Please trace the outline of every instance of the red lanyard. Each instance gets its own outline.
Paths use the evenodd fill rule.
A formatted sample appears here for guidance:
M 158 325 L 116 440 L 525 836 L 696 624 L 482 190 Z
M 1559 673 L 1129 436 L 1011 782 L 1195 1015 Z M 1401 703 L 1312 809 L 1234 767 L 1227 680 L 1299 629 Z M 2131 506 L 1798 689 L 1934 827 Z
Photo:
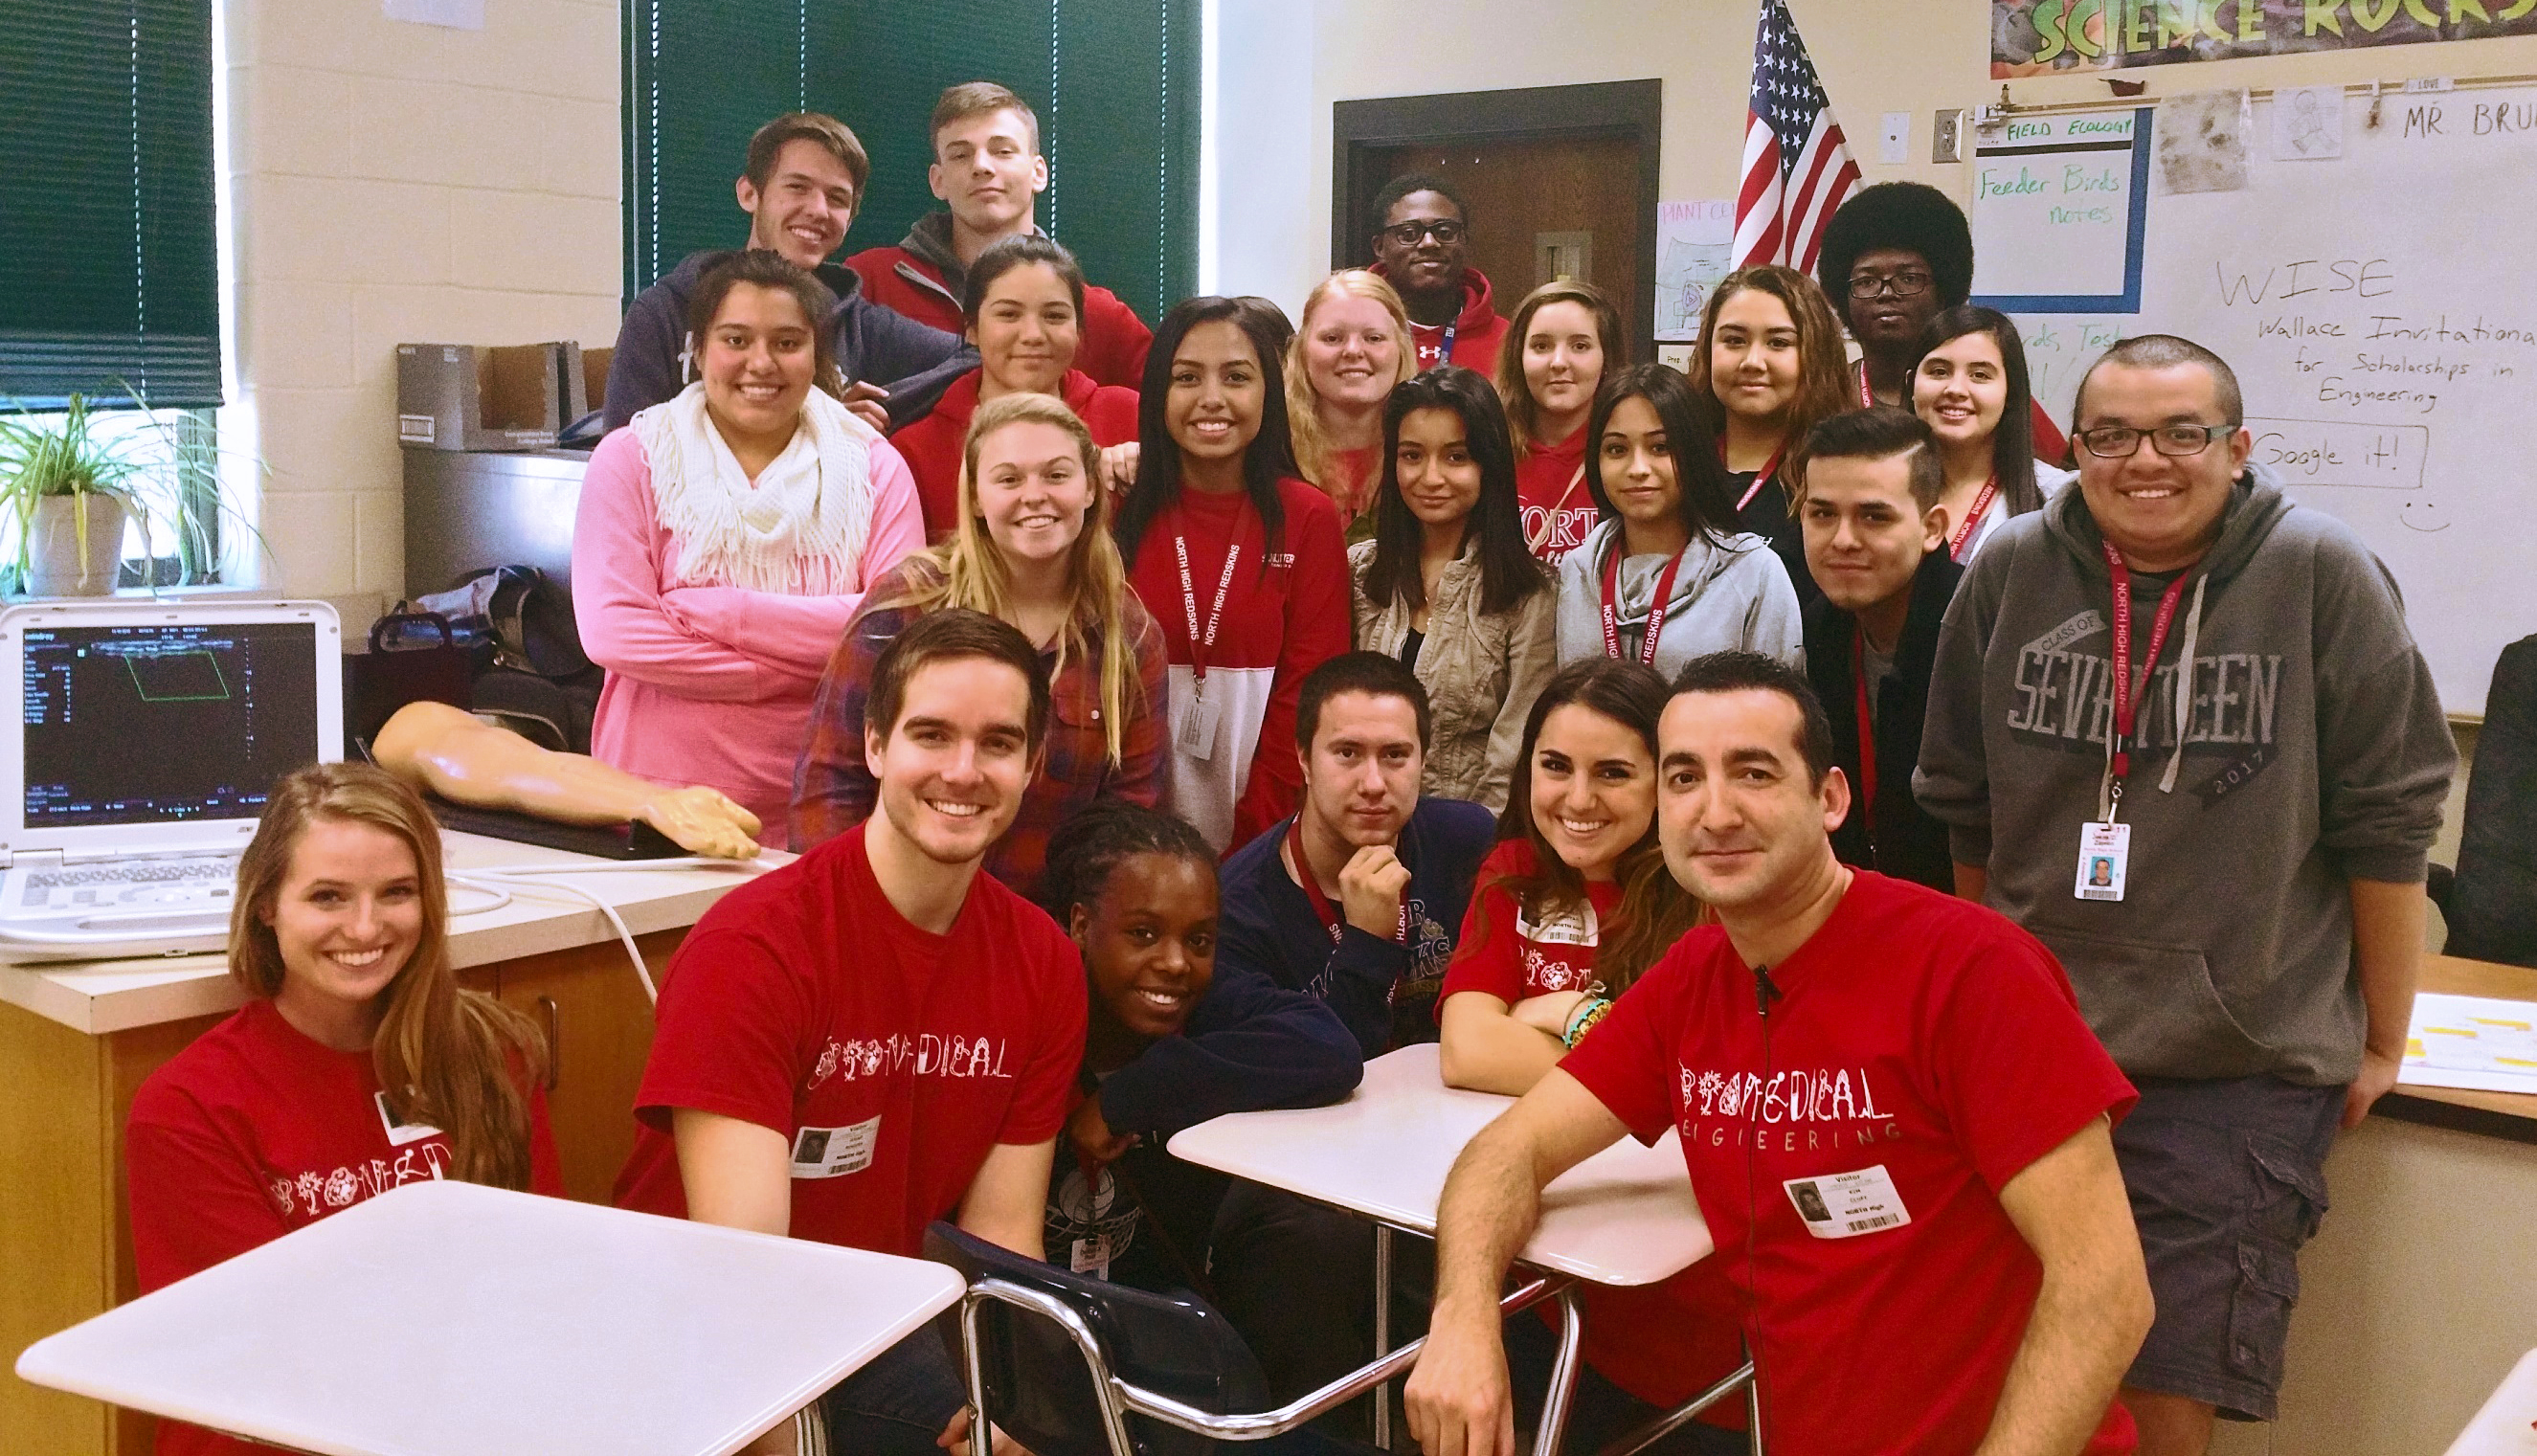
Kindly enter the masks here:
M 1737 502 L 1736 509 L 1739 513 L 1746 509 L 1761 491 L 1773 478 L 1787 452 L 1787 444 L 1785 440 L 1757 475 L 1754 480 Z M 1723 441 L 1719 447 L 1722 464 L 1724 459 L 1724 446 Z
M 1950 537 L 1949 547 L 1951 560 L 1962 562 L 1967 544 L 1974 538 L 1980 523 L 1990 508 L 1997 494 L 1997 476 L 1995 471 L 1977 495 L 1964 520 Z
M 1856 727 L 1860 758 L 1861 822 L 1866 829 L 1872 856 L 1875 837 L 1874 809 L 1877 780 L 1876 753 L 1871 726 L 1869 685 L 1865 665 L 1864 627 L 1854 621 L 1854 671 L 1856 701 Z
M 1600 616 L 1606 658 L 1623 659 L 1617 620 L 1617 573 L 1626 544 L 1616 531 L 1601 578 Z M 1685 552 L 1676 554 L 1659 574 L 1639 657 L 1642 665 L 1655 665 L 1660 630 Z
M 2128 754 L 2139 704 L 2132 694 L 2130 665 L 2131 625 L 2129 571 L 2117 550 L 2109 543 L 2100 542 L 2112 577 L 2112 684 L 2113 714 L 2110 771 L 2115 793 L 2128 773 Z M 2140 678 L 2142 700 L 2148 696 L 2157 660 L 2165 644 L 2190 569 L 2186 570 L 2166 588 L 2158 606 Z
M 1174 538 L 1191 651 L 1193 674 L 1202 692 L 1205 676 L 1205 654 L 1215 640 L 1223 607 L 1240 550 L 1238 539 L 1228 545 L 1219 581 L 1203 635 L 1198 618 L 1196 590 L 1191 571 L 1186 536 L 1176 532 Z
M 1335 945 L 1342 940 L 1342 921 L 1321 887 L 1305 852 L 1301 827 L 1302 815 L 1300 811 L 1291 822 L 1286 839 L 1286 848 L 1295 875 L 1320 920 Z M 1400 944 L 1407 945 L 1408 901 L 1405 888 L 1399 910 L 1399 922 L 1394 938 Z
M 1862 409 L 1873 408 L 1877 404 L 1869 379 L 1866 361 L 1863 357 L 1859 362 L 1858 375 L 1859 404 Z

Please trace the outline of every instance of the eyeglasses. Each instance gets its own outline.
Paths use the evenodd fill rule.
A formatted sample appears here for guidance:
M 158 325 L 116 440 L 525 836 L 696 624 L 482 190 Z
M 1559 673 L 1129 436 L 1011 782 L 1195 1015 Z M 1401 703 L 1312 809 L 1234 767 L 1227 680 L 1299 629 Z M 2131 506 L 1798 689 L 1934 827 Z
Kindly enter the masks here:
M 2240 429 L 2239 421 L 2216 424 L 2169 424 L 2150 430 L 2118 425 L 2102 426 L 2077 432 L 2074 437 L 2089 454 L 2102 458 L 2126 459 L 2136 455 L 2144 438 L 2149 440 L 2158 455 L 2171 458 L 2191 457 L 2203 453 L 2214 440 Z
M 1855 275 L 1850 280 L 1849 290 L 1853 298 L 1872 298 L 1883 291 L 1902 298 L 1917 297 L 1928 291 L 1934 282 L 1929 272 L 1908 271 L 1888 276 L 1865 274 Z
M 1380 230 L 1401 247 L 1417 247 L 1426 236 L 1432 235 L 1439 244 L 1451 246 L 1463 241 L 1466 231 L 1464 222 L 1448 219 L 1408 221 Z

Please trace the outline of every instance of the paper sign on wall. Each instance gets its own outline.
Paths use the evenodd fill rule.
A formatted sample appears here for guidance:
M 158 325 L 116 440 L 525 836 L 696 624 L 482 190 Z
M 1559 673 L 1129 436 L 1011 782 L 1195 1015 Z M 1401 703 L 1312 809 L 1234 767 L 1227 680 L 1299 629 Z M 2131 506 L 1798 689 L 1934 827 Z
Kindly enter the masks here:
M 389 20 L 481 32 L 485 27 L 485 0 L 382 0 L 384 16 Z
M 1697 338 L 1701 317 L 1712 289 L 1729 271 L 1733 231 L 1733 202 L 1729 199 L 1659 202 L 1657 269 L 1655 275 L 1655 339 L 1663 342 L 1691 342 Z

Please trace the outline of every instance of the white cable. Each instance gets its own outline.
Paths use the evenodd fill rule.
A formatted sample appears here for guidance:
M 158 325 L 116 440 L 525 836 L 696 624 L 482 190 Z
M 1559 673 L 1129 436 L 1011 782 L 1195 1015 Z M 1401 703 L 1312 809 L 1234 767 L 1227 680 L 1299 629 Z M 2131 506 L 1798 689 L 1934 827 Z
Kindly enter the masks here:
M 498 904 L 510 903 L 510 888 L 526 893 L 561 892 L 589 903 L 605 917 L 628 957 L 650 1003 L 657 1005 L 658 989 L 630 929 L 614 905 L 589 888 L 551 877 L 563 875 L 726 866 L 746 868 L 753 873 L 766 867 L 761 862 L 693 856 L 574 864 L 522 864 L 490 866 L 448 873 L 447 882 L 500 897 Z M 480 914 L 499 906 L 490 906 L 467 913 Z

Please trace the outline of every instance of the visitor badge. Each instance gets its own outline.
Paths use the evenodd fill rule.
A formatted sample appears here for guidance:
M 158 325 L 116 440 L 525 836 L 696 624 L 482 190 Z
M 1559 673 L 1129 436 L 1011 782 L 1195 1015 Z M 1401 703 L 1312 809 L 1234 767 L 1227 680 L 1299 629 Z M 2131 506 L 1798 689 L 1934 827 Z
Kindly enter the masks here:
M 1176 731 L 1176 746 L 1182 753 L 1200 760 L 1210 759 L 1215 740 L 1220 710 L 1219 706 L 1202 695 L 1193 699 L 1186 712 L 1181 715 Z
M 401 1123 L 396 1120 L 382 1090 L 374 1094 L 374 1102 L 387 1138 L 394 1148 L 441 1135 L 441 1129 L 421 1123 Z
M 1107 1279 L 1112 1255 L 1110 1237 L 1105 1234 L 1072 1240 L 1070 1267 L 1073 1273 Z
M 793 1149 L 791 1176 L 796 1179 L 823 1179 L 861 1171 L 872 1163 L 880 1117 L 877 1114 L 865 1121 L 847 1126 L 828 1128 L 804 1127 L 797 1133 Z
M 1846 1238 L 1905 1225 L 1912 1220 L 1883 1165 L 1858 1171 L 1785 1181 L 1784 1186 L 1811 1235 L 1828 1239 Z
M 2131 826 L 2120 822 L 2105 823 L 2083 823 L 2074 889 L 2075 897 L 2087 901 L 2120 902 L 2124 897 L 2127 869 L 2128 846 Z

